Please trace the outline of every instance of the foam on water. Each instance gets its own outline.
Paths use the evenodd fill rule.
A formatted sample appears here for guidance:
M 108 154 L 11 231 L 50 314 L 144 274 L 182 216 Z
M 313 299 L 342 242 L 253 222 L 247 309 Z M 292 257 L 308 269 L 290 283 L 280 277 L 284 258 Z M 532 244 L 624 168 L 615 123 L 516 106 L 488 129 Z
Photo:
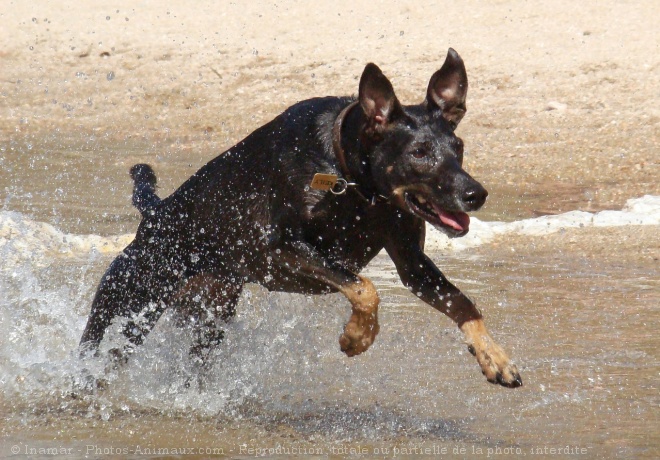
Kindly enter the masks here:
M 503 222 L 483 222 L 476 218 L 471 218 L 470 231 L 465 237 L 457 239 L 450 239 L 430 226 L 427 227 L 427 250 L 433 251 L 444 250 L 461 250 L 482 245 L 499 236 L 507 234 L 536 236 L 545 235 L 557 232 L 563 229 L 591 227 L 609 227 L 643 225 L 660 225 L 660 196 L 647 195 L 643 197 L 629 200 L 621 211 L 612 211 L 608 210 L 595 213 L 580 211 L 573 211 L 557 215 L 544 216 L 507 223 Z
M 133 239 L 133 235 L 124 235 L 109 237 L 103 237 L 96 235 L 76 235 L 64 233 L 49 224 L 32 220 L 17 212 L 4 211 L 0 213 L 0 253 L 3 259 L 3 270 L 26 261 L 33 266 L 39 266 L 49 265 L 52 257 L 65 256 L 77 256 L 94 252 L 115 254 L 120 251 Z
M 429 363 L 415 363 L 418 373 L 409 377 L 416 381 L 433 378 L 439 353 L 446 373 L 459 373 L 466 360 L 458 331 L 430 309 L 416 314 L 419 325 L 411 329 L 397 319 L 395 309 L 381 312 L 382 333 L 366 357 L 361 356 L 348 360 L 338 350 L 337 339 L 350 311 L 343 298 L 336 295 L 304 298 L 286 294 L 269 294 L 257 286 L 245 290 L 236 318 L 228 327 L 225 343 L 215 353 L 214 366 L 201 374 L 188 356 L 189 332 L 175 326 L 171 313 L 166 313 L 146 342 L 122 370 L 105 373 L 105 363 L 79 359 L 77 346 L 98 280 L 112 257 L 131 241 L 132 235 L 109 236 L 65 234 L 54 227 L 13 212 L 0 212 L 0 359 L 0 408 L 7 410 L 30 406 L 40 399 L 68 394 L 88 375 L 105 378 L 111 384 L 88 410 L 104 418 L 138 407 L 162 410 L 193 410 L 201 414 L 214 414 L 224 411 L 237 416 L 250 412 L 250 401 L 259 401 L 264 413 L 275 414 L 296 407 L 302 422 L 333 433 L 343 425 L 331 417 L 326 421 L 305 419 L 320 407 L 336 408 L 337 417 L 346 417 L 344 407 L 356 412 L 363 408 L 350 430 L 373 429 L 359 423 L 360 417 L 377 417 L 380 431 L 396 433 L 396 423 L 406 423 L 418 430 L 440 431 L 449 437 L 455 428 L 431 417 L 445 387 L 422 388 L 411 396 L 407 390 L 409 379 L 403 374 L 394 379 L 383 369 L 407 368 L 405 353 L 392 356 L 392 349 L 407 350 L 423 347 L 430 349 Z M 575 212 L 509 223 L 473 221 L 470 235 L 452 241 L 431 232 L 428 244 L 430 250 L 458 250 L 483 244 L 502 234 L 541 235 L 571 227 L 660 224 L 660 197 L 649 196 L 629 201 L 623 211 Z M 383 417 L 382 412 L 396 408 L 407 414 L 414 405 L 414 421 Z M 104 350 L 121 340 L 118 324 L 104 341 Z M 385 393 L 390 409 L 377 406 Z M 447 338 L 456 346 L 448 348 Z

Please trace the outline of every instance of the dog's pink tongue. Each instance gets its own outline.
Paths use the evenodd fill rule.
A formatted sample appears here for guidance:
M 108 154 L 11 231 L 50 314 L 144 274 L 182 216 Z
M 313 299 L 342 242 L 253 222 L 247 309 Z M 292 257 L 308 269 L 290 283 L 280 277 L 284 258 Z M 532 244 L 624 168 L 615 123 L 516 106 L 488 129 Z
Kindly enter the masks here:
M 468 214 L 462 212 L 450 213 L 445 211 L 439 210 L 438 215 L 442 223 L 458 231 L 464 231 L 468 230 L 470 222 L 470 218 Z

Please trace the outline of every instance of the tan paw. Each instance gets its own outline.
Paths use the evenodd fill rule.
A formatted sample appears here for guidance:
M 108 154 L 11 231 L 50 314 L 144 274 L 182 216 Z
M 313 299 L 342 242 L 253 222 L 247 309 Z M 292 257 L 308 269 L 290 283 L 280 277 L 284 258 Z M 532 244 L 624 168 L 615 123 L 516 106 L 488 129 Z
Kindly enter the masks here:
M 483 320 L 474 320 L 465 323 L 461 328 L 466 335 L 468 345 L 468 349 L 477 359 L 483 373 L 489 382 L 498 384 L 510 388 L 516 388 L 522 386 L 522 380 L 516 366 L 510 360 L 504 351 L 491 337 L 483 324 Z
M 344 332 L 340 337 L 339 342 L 341 350 L 349 357 L 355 356 L 365 351 L 370 347 L 379 331 L 379 326 L 375 315 L 367 320 L 362 320 L 354 314 L 346 325 Z
M 522 380 L 515 364 L 512 363 L 499 345 L 493 343 L 486 348 L 477 349 L 472 345 L 468 346 L 469 351 L 476 357 L 484 375 L 490 383 L 496 383 L 509 388 L 514 388 L 522 386 Z

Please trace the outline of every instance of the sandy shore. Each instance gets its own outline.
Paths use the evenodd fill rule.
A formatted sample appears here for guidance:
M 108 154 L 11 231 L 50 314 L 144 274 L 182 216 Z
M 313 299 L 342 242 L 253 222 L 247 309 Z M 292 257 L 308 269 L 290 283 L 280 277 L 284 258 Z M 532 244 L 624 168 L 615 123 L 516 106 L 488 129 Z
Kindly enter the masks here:
M 629 198 L 660 194 L 660 1 L 551 1 L 337 1 L 331 2 L 256 1 L 26 2 L 0 2 L 0 237 L 5 240 L 0 255 L 0 348 L 0 410 L 7 420 L 0 423 L 0 457 L 35 446 L 75 448 L 82 458 L 88 446 L 216 446 L 235 457 L 243 446 L 316 445 L 329 451 L 339 445 L 400 446 L 523 448 L 578 446 L 589 450 L 588 458 L 655 458 L 660 441 L 657 398 L 660 233 L 657 225 L 572 226 L 547 234 L 507 232 L 460 252 L 438 250 L 430 254 L 446 275 L 479 303 L 494 334 L 520 366 L 526 386 L 513 392 L 486 384 L 455 327 L 403 289 L 389 259 L 377 258 L 368 270 L 382 295 L 381 334 L 369 353 L 348 361 L 337 351 L 337 339 L 345 320 L 345 300 L 250 293 L 231 328 L 205 391 L 182 381 L 188 364 L 183 332 L 162 320 L 140 353 L 103 394 L 76 400 L 67 391 L 81 364 L 73 358 L 95 288 L 112 255 L 128 242 L 140 219 L 131 202 L 130 165 L 151 162 L 159 174 L 160 195 L 167 195 L 196 169 L 295 102 L 315 96 L 354 94 L 365 63 L 376 62 L 390 79 L 402 103 L 421 102 L 430 76 L 442 63 L 448 47 L 456 48 L 466 62 L 470 83 L 467 114 L 457 131 L 466 143 L 466 168 L 490 190 L 488 204 L 474 216 L 482 221 L 515 221 L 574 210 L 621 209 Z
M 153 162 L 158 153 L 197 167 L 297 101 L 315 96 L 353 94 L 365 63 L 372 61 L 384 69 L 404 104 L 421 101 L 429 76 L 439 67 L 449 46 L 458 50 L 466 62 L 470 81 L 467 115 L 458 131 L 467 143 L 467 169 L 484 182 L 513 218 L 572 210 L 619 209 L 627 198 L 660 193 L 660 61 L 659 2 L 652 0 L 636 2 L 528 2 L 516 0 L 485 3 L 474 0 L 458 3 L 340 1 L 312 6 L 296 2 L 167 2 L 160 0 L 128 6 L 94 0 L 87 2 L 10 3 L 0 7 L 0 127 L 4 156 L 12 142 L 72 139 L 95 144 L 138 141 L 153 146 L 135 159 Z M 190 171 L 184 171 L 166 187 L 174 188 Z M 18 178 L 3 176 L 0 185 Z

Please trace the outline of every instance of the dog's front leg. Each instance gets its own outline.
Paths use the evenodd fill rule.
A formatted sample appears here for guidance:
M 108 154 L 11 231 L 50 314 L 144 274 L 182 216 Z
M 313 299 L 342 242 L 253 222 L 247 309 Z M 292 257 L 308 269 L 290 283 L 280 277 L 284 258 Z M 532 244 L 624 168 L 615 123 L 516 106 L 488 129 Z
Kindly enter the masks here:
M 339 341 L 341 350 L 349 357 L 357 355 L 369 348 L 379 331 L 379 327 L 377 315 L 377 311 L 379 303 L 379 298 L 374 286 L 369 279 L 356 275 L 358 280 L 341 287 L 341 292 L 350 300 L 352 307 L 352 314 L 348 323 L 346 324 L 344 332 L 340 337 Z
M 414 293 L 424 301 L 445 314 L 455 321 L 465 336 L 469 351 L 476 357 L 483 373 L 489 382 L 497 383 L 506 387 L 513 388 L 521 386 L 522 381 L 516 366 L 510 360 L 505 352 L 493 339 L 486 328 L 481 313 L 476 307 L 461 291 L 448 281 L 436 266 L 423 252 L 416 242 L 417 239 L 411 238 L 407 244 L 398 242 L 389 245 L 387 249 L 396 266 L 402 282 Z
M 377 312 L 379 304 L 379 297 L 373 284 L 369 279 L 355 274 L 326 260 L 310 245 L 304 242 L 298 241 L 278 245 L 271 252 L 272 262 L 291 274 L 293 278 L 302 276 L 304 281 L 311 280 L 340 292 L 348 299 L 352 307 L 352 314 L 339 340 L 341 350 L 349 357 L 357 355 L 365 351 L 370 347 L 379 331 Z

